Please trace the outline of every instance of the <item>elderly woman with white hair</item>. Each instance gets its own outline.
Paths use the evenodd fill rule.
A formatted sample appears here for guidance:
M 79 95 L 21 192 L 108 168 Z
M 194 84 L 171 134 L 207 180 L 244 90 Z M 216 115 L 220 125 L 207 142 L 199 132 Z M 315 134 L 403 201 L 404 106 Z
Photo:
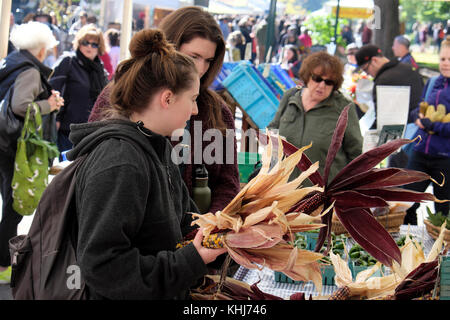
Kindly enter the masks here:
M 0 64 L 0 100 L 3 100 L 8 93 L 10 94 L 12 111 L 19 118 L 24 118 L 28 107 L 31 102 L 36 102 L 42 115 L 46 115 L 58 110 L 64 103 L 58 92 L 53 90 L 47 81 L 52 71 L 42 63 L 46 57 L 47 51 L 55 46 L 57 42 L 51 31 L 46 25 L 39 22 L 31 22 L 17 26 L 11 33 L 10 39 L 17 50 L 10 53 Z M 17 227 L 23 217 L 12 208 L 13 201 L 11 185 L 14 169 L 14 163 L 17 143 L 13 140 L 8 151 L 0 153 L 0 190 L 2 197 L 2 217 L 0 223 L 0 283 L 9 283 L 11 268 L 8 241 L 17 234 Z

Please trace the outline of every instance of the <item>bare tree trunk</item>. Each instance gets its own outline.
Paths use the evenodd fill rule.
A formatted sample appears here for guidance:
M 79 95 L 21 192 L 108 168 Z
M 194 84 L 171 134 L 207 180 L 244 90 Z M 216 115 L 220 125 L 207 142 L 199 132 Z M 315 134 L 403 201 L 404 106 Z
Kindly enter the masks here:
M 399 13 L 399 0 L 374 0 L 375 9 L 380 11 L 380 14 L 375 16 L 376 19 L 380 19 L 380 21 L 374 21 L 373 25 L 374 27 L 374 42 L 382 51 L 384 55 L 390 59 L 394 57 L 392 50 L 392 45 L 395 37 L 400 34 Z

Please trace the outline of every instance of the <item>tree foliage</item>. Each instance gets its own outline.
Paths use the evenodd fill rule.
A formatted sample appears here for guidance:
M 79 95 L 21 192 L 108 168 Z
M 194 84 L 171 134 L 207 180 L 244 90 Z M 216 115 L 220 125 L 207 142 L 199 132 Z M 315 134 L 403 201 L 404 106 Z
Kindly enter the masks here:
M 400 0 L 401 9 L 401 20 L 405 22 L 407 30 L 411 32 L 412 25 L 416 22 L 424 23 L 429 22 L 443 22 L 447 21 L 450 17 L 449 13 L 450 11 L 450 1 L 434 1 L 412 0 Z
M 308 17 L 305 22 L 305 26 L 311 31 L 311 37 L 314 44 L 326 45 L 332 42 L 332 38 L 334 38 L 335 21 L 336 19 L 334 15 L 330 14 L 331 15 L 320 16 L 316 16 Z M 341 35 L 342 27 L 348 24 L 348 20 L 340 18 L 338 21 L 337 36 L 337 44 L 345 47 L 346 44 L 344 40 Z

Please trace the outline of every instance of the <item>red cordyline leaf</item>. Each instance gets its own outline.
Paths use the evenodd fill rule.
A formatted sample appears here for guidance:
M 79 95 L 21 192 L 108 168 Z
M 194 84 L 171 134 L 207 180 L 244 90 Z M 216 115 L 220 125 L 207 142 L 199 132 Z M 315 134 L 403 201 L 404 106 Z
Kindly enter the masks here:
M 342 143 L 347 125 L 349 106 L 346 106 L 339 117 L 326 160 L 323 178 L 318 171 L 309 177 L 311 182 L 324 188 L 323 204 L 325 209 L 335 200 L 335 208 L 336 214 L 350 235 L 359 244 L 374 257 L 384 264 L 391 267 L 393 259 L 401 263 L 401 255 L 398 247 L 388 232 L 376 220 L 371 214 L 369 209 L 373 207 L 387 206 L 387 201 L 408 201 L 436 200 L 432 194 L 419 193 L 394 187 L 430 179 L 429 175 L 418 171 L 396 168 L 376 169 L 375 166 L 405 144 L 414 142 L 414 140 L 402 139 L 394 140 L 366 152 L 357 157 L 341 170 L 329 184 L 328 177 L 331 165 Z M 320 229 L 315 251 L 319 251 L 327 238 L 331 239 L 332 211 L 321 217 L 321 222 L 327 226 Z M 312 164 L 311 160 L 304 153 L 296 166 L 302 171 L 307 170 Z M 296 152 L 299 148 L 282 139 L 284 154 L 288 156 Z M 267 136 L 260 133 L 260 140 L 264 143 L 268 142 Z M 329 251 L 331 241 L 328 241 L 328 247 L 325 254 Z
M 405 189 L 399 188 L 378 188 L 376 189 L 358 190 L 359 193 L 369 196 L 379 197 L 387 201 L 398 201 L 411 202 L 434 201 L 438 200 L 434 196 L 434 195 L 429 193 L 417 192 Z
M 369 189 L 376 188 L 393 187 L 405 185 L 412 183 L 426 180 L 431 179 L 429 175 L 423 172 L 413 170 L 396 168 L 388 168 L 384 169 L 373 169 L 376 170 L 390 170 L 390 169 L 399 171 L 397 173 L 389 177 L 383 179 L 380 176 L 379 179 L 373 179 L 372 182 L 367 183 L 367 184 L 356 187 L 358 189 Z
M 380 225 L 374 217 L 365 209 L 355 209 L 342 212 L 339 208 L 335 208 L 336 215 L 347 230 L 357 243 L 376 259 L 387 266 L 392 267 L 392 259 L 401 264 L 401 253 L 395 241 L 382 225 Z
M 332 197 L 332 201 L 336 201 L 335 204 L 335 208 L 340 208 L 340 210 L 345 211 L 350 209 L 361 208 L 385 207 L 390 205 L 382 198 L 378 196 L 374 196 L 368 195 L 355 191 L 342 191 L 340 192 L 334 193 Z
M 375 184 L 379 183 L 379 181 L 389 180 L 389 178 L 399 173 L 401 169 L 397 168 L 388 168 L 378 169 L 374 168 L 369 171 L 354 175 L 340 182 L 329 188 L 329 192 L 337 192 L 342 190 L 346 190 L 365 187 L 366 185 Z M 373 181 L 377 181 L 374 184 Z
M 340 171 L 333 180 L 328 186 L 328 188 L 332 188 L 334 185 L 351 176 L 365 172 L 373 168 L 374 167 L 402 146 L 413 141 L 408 139 L 397 139 L 388 142 L 382 145 L 368 151 L 362 154 L 353 160 Z
M 332 138 L 328 151 L 324 169 L 324 176 L 323 174 L 324 185 L 328 185 L 328 179 L 331 166 L 335 158 L 337 153 L 341 147 L 344 135 L 346 130 L 348 118 L 348 111 L 351 105 L 351 103 L 345 107 L 341 113 L 338 119 Z

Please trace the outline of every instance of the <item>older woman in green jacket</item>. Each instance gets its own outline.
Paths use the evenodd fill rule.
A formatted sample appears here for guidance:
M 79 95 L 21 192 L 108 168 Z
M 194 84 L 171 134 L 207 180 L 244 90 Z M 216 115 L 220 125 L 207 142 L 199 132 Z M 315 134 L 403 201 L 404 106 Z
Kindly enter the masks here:
M 351 103 L 348 122 L 342 146 L 338 152 L 331 167 L 329 179 L 330 182 L 342 168 L 355 158 L 362 153 L 362 138 L 355 105 L 338 91 L 343 81 L 343 66 L 339 59 L 324 52 L 317 52 L 307 57 L 303 63 L 298 76 L 306 86 L 293 88 L 286 92 L 281 100 L 279 108 L 274 118 L 268 127 L 272 129 L 278 129 L 280 135 L 285 137 L 287 141 L 298 147 L 303 147 L 313 142 L 312 147 L 305 152 L 312 162 L 319 161 L 319 170 L 322 175 L 327 154 L 338 118 L 344 107 Z M 292 179 L 299 175 L 300 171 L 296 169 L 290 178 Z

